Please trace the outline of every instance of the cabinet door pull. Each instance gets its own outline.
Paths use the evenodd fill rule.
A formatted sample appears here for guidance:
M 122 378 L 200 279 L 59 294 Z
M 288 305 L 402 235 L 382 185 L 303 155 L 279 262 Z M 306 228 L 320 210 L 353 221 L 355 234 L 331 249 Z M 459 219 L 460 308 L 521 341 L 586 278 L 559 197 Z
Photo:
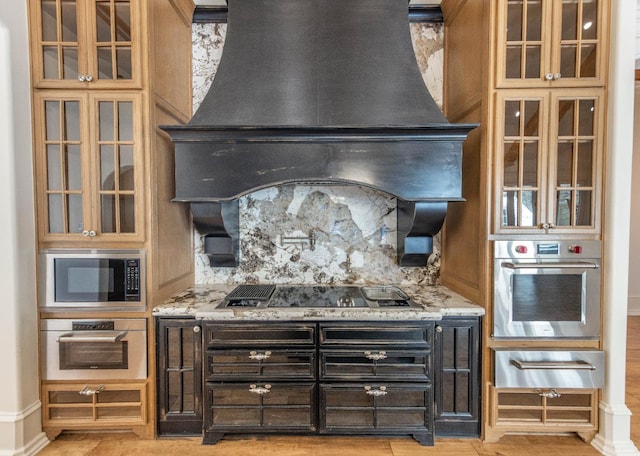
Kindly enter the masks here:
M 80 395 L 91 396 L 95 395 L 99 393 L 103 390 L 104 390 L 104 385 L 98 385 L 95 389 L 91 389 L 88 385 L 85 385 L 82 390 L 78 392 Z
M 193 328 L 193 332 L 195 333 L 199 333 L 201 330 L 200 326 L 194 326 Z
M 367 395 L 373 396 L 376 397 L 383 396 L 387 395 L 386 386 L 380 386 L 379 389 L 374 389 L 373 390 L 371 386 L 365 386 L 364 389 L 365 390 Z
M 380 351 L 377 353 L 373 353 L 370 351 L 365 351 L 364 353 L 365 357 L 371 360 L 375 360 L 375 361 L 387 358 L 386 353 L 385 351 Z
M 263 395 L 269 392 L 271 388 L 271 384 L 267 384 L 263 387 L 259 387 L 255 384 L 251 384 L 249 388 L 249 391 L 254 394 Z
M 540 397 L 551 398 L 557 398 L 561 397 L 561 393 L 558 393 L 555 389 L 551 389 L 546 391 L 540 390 L 542 389 L 535 389 L 535 393 L 536 391 L 538 393 Z
M 263 353 L 258 353 L 255 351 L 251 351 L 249 355 L 249 358 L 253 360 L 257 360 L 261 361 L 267 359 L 271 356 L 271 351 L 266 351 Z

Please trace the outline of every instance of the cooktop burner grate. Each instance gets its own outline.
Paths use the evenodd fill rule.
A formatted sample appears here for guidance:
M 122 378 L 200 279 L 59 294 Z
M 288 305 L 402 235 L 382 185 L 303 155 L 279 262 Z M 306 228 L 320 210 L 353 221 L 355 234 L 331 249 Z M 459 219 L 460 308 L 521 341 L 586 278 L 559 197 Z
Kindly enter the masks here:
M 227 300 L 268 300 L 271 296 L 276 287 L 273 285 L 239 285 L 227 296 Z

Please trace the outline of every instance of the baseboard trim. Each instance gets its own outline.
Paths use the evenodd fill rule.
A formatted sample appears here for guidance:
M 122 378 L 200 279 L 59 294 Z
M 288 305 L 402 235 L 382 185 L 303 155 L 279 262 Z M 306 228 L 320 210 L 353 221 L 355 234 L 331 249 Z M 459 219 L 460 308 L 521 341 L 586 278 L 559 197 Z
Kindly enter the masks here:
M 19 412 L 0 412 L 0 435 L 2 435 L 2 447 L 0 447 L 0 456 L 33 456 L 40 452 L 50 442 L 41 427 L 41 402 L 38 400 Z
M 627 310 L 628 315 L 633 316 L 640 316 L 640 296 L 629 296 L 628 299 L 628 312 Z

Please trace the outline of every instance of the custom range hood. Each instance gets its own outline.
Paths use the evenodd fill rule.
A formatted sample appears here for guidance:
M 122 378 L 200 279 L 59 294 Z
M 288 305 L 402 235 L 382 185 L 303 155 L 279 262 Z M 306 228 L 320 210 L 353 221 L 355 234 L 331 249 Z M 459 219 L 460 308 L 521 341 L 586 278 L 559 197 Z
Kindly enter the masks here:
M 190 202 L 196 228 L 205 236 L 204 245 L 212 266 L 237 266 L 239 257 L 238 198 L 253 191 L 280 184 L 351 184 L 369 187 L 398 197 L 398 263 L 402 266 L 424 266 L 432 249 L 432 238 L 442 227 L 448 201 L 462 201 L 461 161 L 463 141 L 475 124 L 449 124 L 424 85 L 415 57 L 410 36 L 407 0 L 228 0 L 228 27 L 222 58 L 213 83 L 201 106 L 186 126 L 162 126 L 175 143 L 175 201 Z

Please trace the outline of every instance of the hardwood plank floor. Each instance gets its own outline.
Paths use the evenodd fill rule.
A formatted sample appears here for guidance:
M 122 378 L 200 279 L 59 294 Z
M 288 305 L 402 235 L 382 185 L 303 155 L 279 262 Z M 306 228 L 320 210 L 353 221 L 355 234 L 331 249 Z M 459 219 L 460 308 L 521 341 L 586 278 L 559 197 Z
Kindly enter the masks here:
M 215 445 L 202 446 L 200 438 L 144 440 L 131 433 L 64 433 L 38 454 L 45 456 L 142 456 L 150 455 L 177 456 L 329 456 L 423 456 L 598 456 L 598 452 L 575 436 L 505 436 L 499 442 L 488 444 L 475 439 L 437 439 L 435 447 L 423 447 L 410 438 L 302 436 L 243 436 L 227 437 Z M 631 436 L 636 446 L 640 447 L 640 317 L 629 317 L 628 325 L 626 401 L 633 414 Z

